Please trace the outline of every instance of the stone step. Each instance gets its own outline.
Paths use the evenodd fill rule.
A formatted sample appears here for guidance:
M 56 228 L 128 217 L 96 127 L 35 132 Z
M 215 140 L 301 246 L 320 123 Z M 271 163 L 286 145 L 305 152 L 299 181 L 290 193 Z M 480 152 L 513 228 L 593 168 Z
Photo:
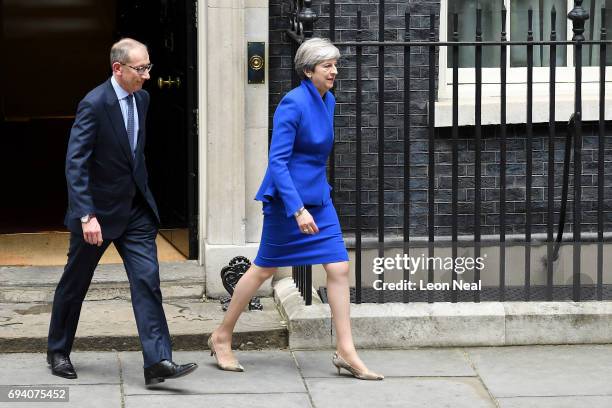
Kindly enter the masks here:
M 525 301 L 439 302 L 432 303 L 420 302 L 403 303 L 399 302 L 350 304 L 351 326 L 356 348 L 373 349 L 385 348 L 396 349 L 405 349 L 417 347 L 471 347 L 494 346 L 521 346 L 539 344 L 612 344 L 612 302 L 608 301 Z M 323 303 L 316 290 L 312 289 L 312 305 L 305 306 L 304 301 L 292 278 L 288 277 L 274 282 L 274 296 L 281 314 L 286 318 L 289 328 L 289 346 L 291 350 L 327 348 L 336 343 L 336 335 L 332 328 L 332 316 L 329 304 Z
M 121 350 L 141 350 L 131 303 L 122 299 L 116 300 L 85 301 L 82 308 L 79 324 L 74 345 L 74 350 L 95 350 L 100 351 Z M 0 351 L 5 352 L 44 352 L 46 348 L 51 307 L 50 303 L 0 303 Z M 207 339 L 213 329 L 219 325 L 224 315 L 219 301 L 202 301 L 194 299 L 164 300 L 164 308 L 175 350 L 201 350 L 207 348 Z M 286 348 L 288 343 L 287 323 L 282 319 L 272 298 L 262 298 L 263 311 L 246 311 L 238 321 L 233 339 L 235 348 L 246 349 Z
M 0 303 L 52 302 L 56 286 L 60 279 L 63 272 L 63 266 L 40 266 L 14 267 L 2 266 L 0 270 Z M 160 262 L 160 270 L 161 288 L 164 299 L 201 298 L 204 291 L 205 273 L 203 268 L 195 261 L 182 261 L 178 262 Z M 129 282 L 123 264 L 106 264 L 97 266 L 86 300 L 97 300 L 130 299 Z

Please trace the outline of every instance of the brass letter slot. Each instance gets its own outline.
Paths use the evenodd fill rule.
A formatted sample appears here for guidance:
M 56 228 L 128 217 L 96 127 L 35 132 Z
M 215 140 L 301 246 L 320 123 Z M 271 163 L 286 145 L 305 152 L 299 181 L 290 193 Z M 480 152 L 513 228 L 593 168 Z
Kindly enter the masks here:
M 161 77 L 158 78 L 158 85 L 159 89 L 163 89 L 165 88 L 169 89 L 174 88 L 180 88 L 181 84 L 181 81 L 179 77 L 177 77 L 173 80 L 169 75 L 168 80 L 165 80 Z

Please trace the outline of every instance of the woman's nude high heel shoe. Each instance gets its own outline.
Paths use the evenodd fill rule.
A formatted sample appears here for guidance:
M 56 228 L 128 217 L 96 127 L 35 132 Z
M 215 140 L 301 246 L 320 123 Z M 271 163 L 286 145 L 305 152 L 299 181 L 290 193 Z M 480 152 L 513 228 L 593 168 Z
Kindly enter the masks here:
M 211 334 L 208 339 L 208 348 L 209 346 L 211 356 L 214 356 L 217 363 L 217 366 L 222 370 L 228 371 L 243 372 L 244 370 L 243 366 L 238 363 L 237 361 L 233 364 L 227 365 L 221 364 L 218 359 L 217 356 L 212 338 L 212 334 Z
M 385 376 L 372 372 L 368 371 L 364 372 L 360 371 L 353 367 L 341 357 L 340 357 L 336 351 L 332 357 L 332 362 L 337 369 L 340 375 L 340 369 L 343 368 L 350 372 L 353 376 L 359 379 L 366 380 L 382 380 Z

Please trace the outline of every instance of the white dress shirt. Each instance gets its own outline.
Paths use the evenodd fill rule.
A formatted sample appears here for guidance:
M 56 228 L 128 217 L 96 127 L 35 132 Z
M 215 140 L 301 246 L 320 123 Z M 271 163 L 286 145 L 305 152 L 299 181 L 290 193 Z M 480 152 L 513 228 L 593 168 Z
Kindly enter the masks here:
M 128 102 L 127 98 L 130 94 L 126 91 L 119 85 L 114 76 L 111 76 L 111 83 L 118 98 L 124 121 L 124 125 L 127 132 L 128 114 Z M 137 146 L 138 140 L 139 125 L 138 114 L 137 106 L 135 96 L 133 100 L 134 116 L 134 146 Z

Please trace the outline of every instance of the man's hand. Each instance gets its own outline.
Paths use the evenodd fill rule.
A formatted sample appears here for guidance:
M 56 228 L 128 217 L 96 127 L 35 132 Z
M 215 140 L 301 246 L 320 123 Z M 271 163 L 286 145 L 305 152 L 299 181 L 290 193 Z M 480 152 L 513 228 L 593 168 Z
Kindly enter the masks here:
M 83 235 L 86 242 L 93 245 L 101 246 L 103 242 L 101 230 L 101 227 L 95 217 L 93 217 L 86 223 L 82 223 Z
M 305 234 L 315 234 L 319 232 L 319 230 L 311 214 L 305 209 L 301 213 L 296 219 L 301 232 Z

